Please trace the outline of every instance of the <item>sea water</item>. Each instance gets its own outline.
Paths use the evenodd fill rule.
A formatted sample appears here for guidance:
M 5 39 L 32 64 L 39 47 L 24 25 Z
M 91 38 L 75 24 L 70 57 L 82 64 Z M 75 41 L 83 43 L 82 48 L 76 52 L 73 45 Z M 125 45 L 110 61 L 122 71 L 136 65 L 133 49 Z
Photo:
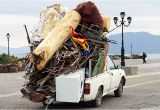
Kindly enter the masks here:
M 160 59 L 160 54 L 147 54 L 147 59 Z M 129 54 L 125 54 L 125 56 L 132 56 Z M 142 54 L 138 54 L 141 55 L 142 57 Z

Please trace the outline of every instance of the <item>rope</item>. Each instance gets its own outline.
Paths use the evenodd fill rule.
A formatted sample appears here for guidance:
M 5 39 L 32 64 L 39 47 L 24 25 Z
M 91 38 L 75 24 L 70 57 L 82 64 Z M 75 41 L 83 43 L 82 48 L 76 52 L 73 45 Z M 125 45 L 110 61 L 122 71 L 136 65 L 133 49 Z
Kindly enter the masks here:
M 90 28 L 81 24 L 78 24 L 81 26 L 88 29 L 93 31 L 99 34 L 101 34 L 101 33 L 96 31 L 96 30 Z
M 103 36 L 111 32 L 120 27 L 121 26 L 118 26 L 109 31 L 104 33 Z

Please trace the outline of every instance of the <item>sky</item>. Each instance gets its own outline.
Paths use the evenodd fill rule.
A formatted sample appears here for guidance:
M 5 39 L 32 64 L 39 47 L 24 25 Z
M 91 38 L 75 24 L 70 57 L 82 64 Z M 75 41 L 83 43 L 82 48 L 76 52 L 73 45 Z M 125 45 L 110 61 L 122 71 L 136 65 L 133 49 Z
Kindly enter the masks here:
M 26 34 L 23 25 L 25 24 L 27 25 L 30 36 L 31 36 L 31 32 L 38 22 L 39 20 L 39 14 L 42 9 L 49 5 L 52 5 L 56 3 L 59 3 L 70 8 L 70 9 L 74 9 L 77 5 L 78 4 L 87 0 L 0 0 L 0 45 L 3 46 L 7 46 L 7 42 L 6 35 L 8 33 L 10 33 L 10 46 L 14 48 L 20 47 L 28 45 L 27 43 Z M 110 30 L 116 27 L 113 22 L 113 17 L 118 16 L 116 17 L 120 17 L 120 12 L 123 12 L 122 11 L 126 13 L 126 18 L 130 16 L 133 19 L 129 27 L 124 28 L 124 32 L 138 32 L 142 31 L 144 32 L 148 32 L 155 35 L 160 35 L 160 0 L 89 0 L 96 4 L 102 15 L 105 15 L 110 16 L 111 20 L 111 25 Z M 113 35 L 121 32 L 121 28 L 119 28 L 107 35 Z

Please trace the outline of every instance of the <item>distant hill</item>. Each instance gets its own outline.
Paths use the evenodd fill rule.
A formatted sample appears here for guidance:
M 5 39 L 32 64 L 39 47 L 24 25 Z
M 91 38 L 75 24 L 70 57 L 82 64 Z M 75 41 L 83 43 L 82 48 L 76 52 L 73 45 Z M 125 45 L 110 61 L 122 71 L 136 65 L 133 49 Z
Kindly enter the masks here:
M 26 55 L 28 55 L 26 54 L 30 52 L 28 51 L 30 51 L 28 46 L 23 46 L 25 47 L 15 48 L 10 48 L 10 55 L 14 55 L 20 57 L 24 57 Z M 8 52 L 8 48 L 4 46 L 0 46 L 0 54 L 5 53 L 7 54 Z
M 145 32 L 126 32 L 128 33 L 124 33 L 124 42 L 125 54 L 130 54 L 131 48 L 131 42 L 133 45 L 133 49 L 132 47 L 133 53 L 134 54 L 141 54 L 143 51 L 147 53 L 148 54 L 159 54 L 160 52 L 160 35 L 153 35 L 149 33 Z M 116 44 L 111 44 L 110 42 L 110 54 L 120 54 L 121 52 L 121 38 L 122 40 L 121 34 L 117 34 L 116 35 L 112 35 L 108 38 L 111 40 L 114 40 L 118 43 Z
M 147 53 L 148 54 L 155 54 L 160 53 L 160 34 L 159 36 L 157 35 L 153 35 L 149 33 L 143 32 L 126 32 L 128 33 L 124 33 L 124 40 L 125 54 L 130 54 L 130 49 L 131 51 L 130 46 L 132 42 L 133 46 L 133 53 L 137 54 L 141 54 L 143 51 Z M 113 54 L 120 54 L 121 52 L 121 34 L 115 34 L 117 35 L 112 35 L 108 38 L 111 40 L 115 40 L 117 43 L 118 44 L 114 44 L 110 43 L 110 49 L 109 47 L 110 52 L 108 53 Z M 25 56 L 30 51 L 28 46 L 23 46 L 25 47 L 15 48 L 10 48 L 10 54 L 13 55 L 21 57 Z M 3 53 L 7 53 L 7 47 L 1 46 L 0 47 L 0 54 Z

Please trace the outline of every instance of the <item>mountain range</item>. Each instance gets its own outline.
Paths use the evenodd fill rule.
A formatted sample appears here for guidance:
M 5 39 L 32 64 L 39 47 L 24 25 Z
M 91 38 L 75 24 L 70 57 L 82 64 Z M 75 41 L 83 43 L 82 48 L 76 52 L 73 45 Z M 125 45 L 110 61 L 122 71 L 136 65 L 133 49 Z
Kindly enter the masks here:
M 23 46 L 25 47 L 14 48 L 10 48 L 10 55 L 12 55 L 20 57 L 24 57 L 28 54 L 30 50 L 28 46 Z M 2 46 L 0 46 L 0 54 L 5 53 L 7 54 L 8 52 L 8 47 Z
M 142 52 L 146 52 L 148 54 L 155 54 L 160 53 L 160 35 L 153 35 L 149 33 L 145 32 L 126 32 L 128 33 L 124 33 L 124 42 L 125 54 L 130 54 L 131 52 L 131 43 L 132 45 L 132 50 L 133 54 L 141 54 Z M 116 41 L 117 44 L 109 43 L 109 53 L 112 54 L 120 54 L 121 50 L 121 42 L 122 38 L 121 34 L 115 34 L 117 35 L 112 35 L 108 37 L 111 41 L 112 40 Z M 13 55 L 21 57 L 24 57 L 30 51 L 28 46 L 23 46 L 25 47 L 15 48 L 10 48 L 10 54 Z M 0 54 L 5 53 L 7 53 L 7 47 L 1 46 L 0 47 Z
M 132 53 L 135 54 L 142 54 L 142 52 L 144 52 L 148 54 L 159 54 L 160 52 L 160 35 L 153 35 L 149 33 L 145 32 L 126 32 L 128 33 L 124 33 L 124 42 L 125 54 L 130 54 L 131 52 L 131 43 L 132 45 Z M 117 43 L 118 44 L 114 44 L 110 43 L 109 53 L 112 54 L 120 54 L 121 52 L 121 47 L 122 35 L 120 34 L 115 34 L 117 35 L 113 35 L 109 36 L 110 41 L 111 40 L 115 40 Z

